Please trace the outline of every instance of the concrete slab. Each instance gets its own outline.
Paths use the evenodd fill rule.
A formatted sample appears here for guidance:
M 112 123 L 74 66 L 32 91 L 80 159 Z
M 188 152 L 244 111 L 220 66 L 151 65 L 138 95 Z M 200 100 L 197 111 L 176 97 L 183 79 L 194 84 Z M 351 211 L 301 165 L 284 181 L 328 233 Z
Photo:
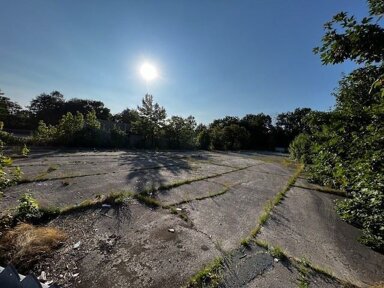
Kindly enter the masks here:
M 246 169 L 241 171 L 243 178 L 235 172 L 237 176 L 244 182 L 234 186 L 226 193 L 219 197 L 206 199 L 185 204 L 181 206 L 187 213 L 189 218 L 194 224 L 195 228 L 211 236 L 213 241 L 217 242 L 224 251 L 228 251 L 237 248 L 241 240 L 250 235 L 251 230 L 255 228 L 257 224 L 257 220 L 262 212 L 265 203 L 273 198 L 286 184 L 289 177 L 277 177 L 273 175 L 265 174 L 253 174 Z M 232 177 L 233 172 L 221 177 L 223 182 L 227 181 L 225 177 Z
M 169 287 L 180 287 L 198 270 L 206 263 L 211 261 L 220 254 L 207 236 L 192 229 L 183 221 L 179 218 L 162 209 L 152 210 L 133 201 L 117 210 L 115 209 L 105 210 L 97 209 L 60 217 L 53 221 L 49 225 L 61 228 L 66 232 L 69 238 L 61 249 L 56 252 L 52 258 L 47 259 L 34 268 L 37 275 L 43 269 L 47 274 L 47 278 L 53 280 L 62 287 Z M 73 246 L 80 241 L 80 245 L 77 249 Z M 175 229 L 174 233 L 168 230 Z
M 299 258 L 305 258 L 315 265 L 330 271 L 337 277 L 362 287 L 367 287 L 384 280 L 384 255 L 378 253 L 361 244 L 357 240 L 360 234 L 358 229 L 340 220 L 335 210 L 334 200 L 341 199 L 337 196 L 299 188 L 292 188 L 287 194 L 286 198 L 281 205 L 275 207 L 271 218 L 266 224 L 259 235 L 260 239 L 265 240 L 273 245 L 277 245 L 286 250 L 289 255 Z

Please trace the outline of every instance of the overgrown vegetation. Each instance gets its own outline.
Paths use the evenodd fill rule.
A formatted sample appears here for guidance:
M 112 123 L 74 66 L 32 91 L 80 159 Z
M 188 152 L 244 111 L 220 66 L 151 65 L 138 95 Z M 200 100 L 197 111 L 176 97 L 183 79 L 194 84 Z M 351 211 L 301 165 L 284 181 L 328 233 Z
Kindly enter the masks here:
M 314 52 L 319 53 L 324 64 L 336 64 L 349 60 L 361 65 L 358 68 L 342 78 L 334 95 L 336 99 L 336 105 L 334 111 L 319 113 L 310 113 L 305 117 L 309 127 L 305 133 L 299 136 L 291 143 L 290 150 L 292 157 L 305 163 L 309 174 L 312 181 L 333 188 L 347 191 L 350 198 L 338 201 L 337 205 L 340 216 L 346 221 L 362 228 L 363 234 L 361 241 L 375 249 L 383 251 L 384 245 L 384 127 L 384 29 L 378 18 L 383 16 L 384 8 L 381 1 L 375 0 L 369 0 L 370 15 L 360 21 L 344 12 L 338 14 L 329 22 L 324 25 L 326 31 L 321 47 L 316 48 Z
M 4 154 L 4 142 L 0 140 L 0 193 L 6 187 L 11 185 L 15 183 L 20 180 L 22 173 L 19 167 L 15 167 L 11 168 L 12 163 L 13 163 L 12 159 Z M 3 122 L 0 121 L 0 133 L 3 128 Z
M 5 232 L 6 233 L 0 237 L 0 263 L 11 263 L 17 266 L 20 272 L 27 272 L 33 264 L 39 261 L 43 257 L 45 257 L 59 247 L 66 239 L 66 235 L 62 231 L 55 228 L 47 227 L 38 227 L 28 224 L 22 223 Z
M 216 258 L 216 259 L 207 265 L 193 276 L 190 279 L 188 284 L 187 285 L 188 288 L 199 287 L 217 287 L 219 284 L 221 278 L 220 277 L 220 271 L 222 268 L 223 263 L 223 259 L 221 258 Z

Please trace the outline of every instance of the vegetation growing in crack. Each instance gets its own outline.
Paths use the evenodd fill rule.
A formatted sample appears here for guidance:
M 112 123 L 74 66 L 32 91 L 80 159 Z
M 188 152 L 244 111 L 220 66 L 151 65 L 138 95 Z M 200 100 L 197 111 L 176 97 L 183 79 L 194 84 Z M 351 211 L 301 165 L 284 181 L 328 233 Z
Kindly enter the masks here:
M 221 279 L 220 272 L 223 266 L 223 259 L 221 258 L 216 258 L 215 260 L 205 266 L 198 272 L 190 278 L 186 287 L 188 288 L 207 287 L 218 287 L 219 284 Z

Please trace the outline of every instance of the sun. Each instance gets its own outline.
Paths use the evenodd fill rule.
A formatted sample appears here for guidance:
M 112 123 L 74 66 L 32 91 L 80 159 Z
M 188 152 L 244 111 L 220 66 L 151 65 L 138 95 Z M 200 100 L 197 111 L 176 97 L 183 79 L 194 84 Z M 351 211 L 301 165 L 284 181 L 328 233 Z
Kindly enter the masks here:
M 150 81 L 158 77 L 158 74 L 156 69 L 155 66 L 152 65 L 148 63 L 143 63 L 140 69 L 140 73 L 142 76 L 146 81 Z

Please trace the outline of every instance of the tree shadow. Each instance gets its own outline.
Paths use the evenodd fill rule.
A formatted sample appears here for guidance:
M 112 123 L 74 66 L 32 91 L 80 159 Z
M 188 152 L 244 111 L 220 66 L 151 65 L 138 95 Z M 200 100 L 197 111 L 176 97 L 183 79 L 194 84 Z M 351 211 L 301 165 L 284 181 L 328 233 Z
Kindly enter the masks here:
M 128 164 L 133 167 L 126 177 L 127 182 L 134 184 L 136 190 L 139 192 L 158 189 L 170 182 L 171 179 L 180 177 L 183 173 L 190 172 L 193 168 L 192 163 L 195 161 L 207 159 L 209 156 L 200 151 L 184 151 L 186 152 L 172 151 L 161 152 L 155 151 L 142 151 L 138 152 L 130 153 L 125 156 L 120 157 L 121 165 L 126 165 Z

